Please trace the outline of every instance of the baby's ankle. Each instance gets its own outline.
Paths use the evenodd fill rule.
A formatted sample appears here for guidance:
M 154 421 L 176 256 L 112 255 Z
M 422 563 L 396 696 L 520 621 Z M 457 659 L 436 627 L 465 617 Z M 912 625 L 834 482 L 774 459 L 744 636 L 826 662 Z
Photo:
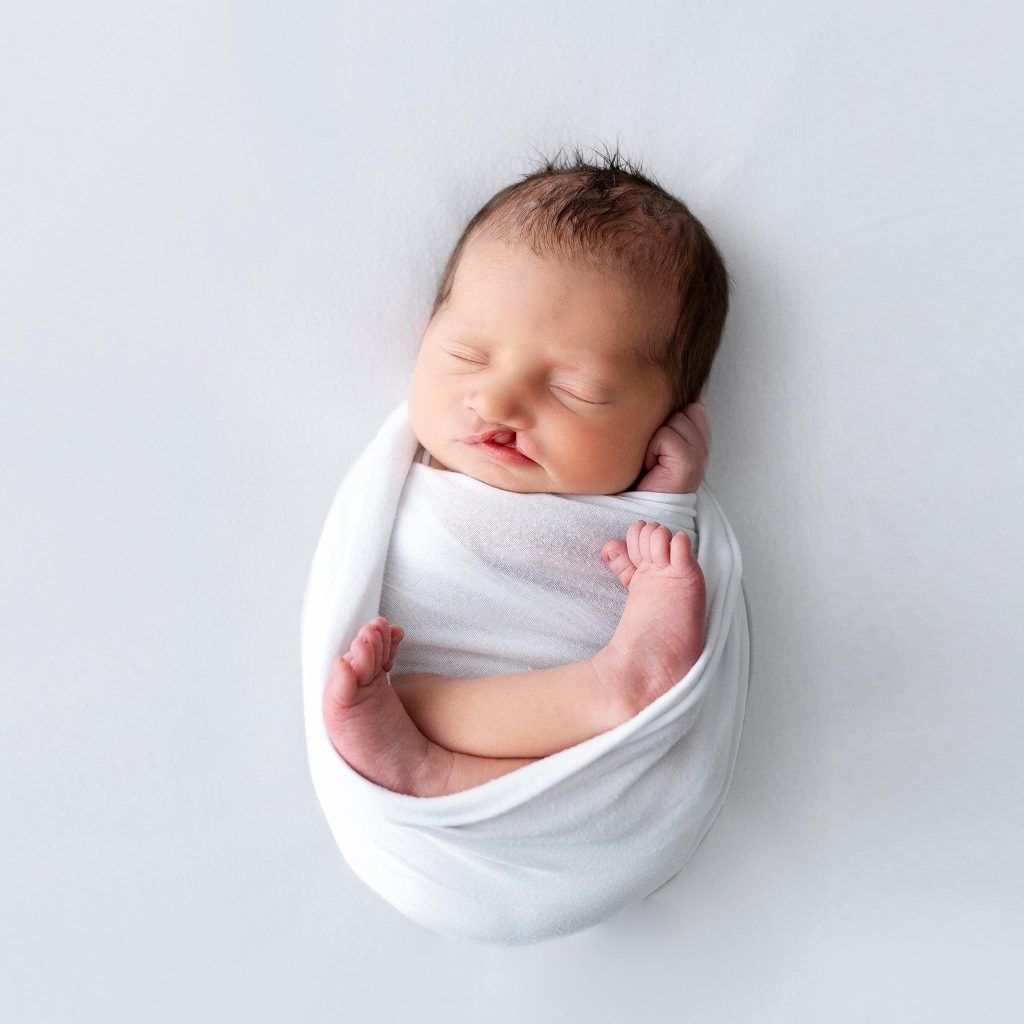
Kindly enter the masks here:
M 635 716 L 644 706 L 640 701 L 640 664 L 638 660 L 620 647 L 610 643 L 590 660 L 598 685 L 596 705 L 594 711 L 595 725 L 601 733 L 615 727 Z

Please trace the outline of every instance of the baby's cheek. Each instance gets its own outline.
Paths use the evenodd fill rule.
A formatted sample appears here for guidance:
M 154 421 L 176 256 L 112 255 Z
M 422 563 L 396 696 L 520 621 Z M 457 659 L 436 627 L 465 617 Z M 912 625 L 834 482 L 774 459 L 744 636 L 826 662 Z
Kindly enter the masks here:
M 424 440 L 434 440 L 434 426 L 438 419 L 436 389 L 430 387 L 429 382 L 421 375 L 414 375 L 407 398 L 410 424 L 421 444 Z
M 580 454 L 575 469 L 580 486 L 576 489 L 576 493 L 614 494 L 631 489 L 643 468 L 643 450 L 637 450 L 634 439 L 611 435 L 602 439 L 599 445 L 590 446 Z

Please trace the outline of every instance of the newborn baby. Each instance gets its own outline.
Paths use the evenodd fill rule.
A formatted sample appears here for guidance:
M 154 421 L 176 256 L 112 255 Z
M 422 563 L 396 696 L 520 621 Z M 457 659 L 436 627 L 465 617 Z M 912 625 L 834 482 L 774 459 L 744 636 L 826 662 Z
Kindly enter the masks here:
M 710 437 L 702 392 L 720 336 L 727 308 L 727 277 L 720 257 L 701 226 L 683 205 L 636 171 L 588 166 L 578 159 L 570 168 L 548 167 L 499 193 L 471 220 L 451 257 L 421 343 L 408 397 L 409 419 L 427 465 L 435 472 L 461 474 L 503 491 L 560 495 L 614 495 L 641 492 L 693 496 L 708 464 Z M 467 789 L 615 727 L 630 718 L 683 678 L 703 650 L 705 584 L 687 534 L 643 518 L 600 548 L 600 555 L 627 593 L 618 625 L 597 654 L 570 664 L 511 674 L 456 678 L 430 672 L 389 677 L 404 630 L 381 615 L 362 628 L 347 653 L 335 658 L 324 692 L 324 720 L 334 748 L 356 771 L 385 788 L 417 796 L 437 796 Z

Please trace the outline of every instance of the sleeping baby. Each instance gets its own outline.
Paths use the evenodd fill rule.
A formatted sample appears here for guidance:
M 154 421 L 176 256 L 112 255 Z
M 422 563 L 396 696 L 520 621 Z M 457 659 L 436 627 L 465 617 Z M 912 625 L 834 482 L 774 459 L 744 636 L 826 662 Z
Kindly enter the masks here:
M 727 313 L 728 287 L 725 265 L 703 227 L 682 203 L 615 155 L 604 167 L 583 162 L 578 153 L 571 164 L 547 166 L 497 193 L 470 221 L 450 256 L 420 345 L 408 395 L 408 420 L 419 444 L 399 505 L 385 566 L 379 616 L 362 627 L 348 651 L 334 659 L 323 695 L 324 721 L 335 750 L 360 774 L 388 790 L 423 797 L 456 794 L 626 723 L 684 677 L 704 649 L 705 581 L 697 560 L 696 493 L 709 459 L 710 433 L 702 396 Z

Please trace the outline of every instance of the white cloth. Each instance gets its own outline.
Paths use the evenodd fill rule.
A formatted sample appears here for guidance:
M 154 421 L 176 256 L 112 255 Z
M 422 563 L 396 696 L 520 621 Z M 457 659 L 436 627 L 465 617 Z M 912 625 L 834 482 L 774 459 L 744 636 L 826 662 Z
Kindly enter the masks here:
M 738 545 L 723 513 L 705 483 L 694 496 L 633 492 L 617 495 L 518 494 L 415 461 L 419 448 L 403 400 L 345 474 L 332 503 L 312 564 L 303 606 L 301 634 L 307 745 L 312 779 L 330 828 L 348 864 L 364 882 L 409 918 L 444 934 L 502 944 L 537 941 L 590 927 L 663 885 L 690 857 L 719 811 L 731 777 L 742 726 L 747 684 L 749 648 Z M 600 546 L 624 533 L 634 519 L 652 519 L 700 538 L 696 551 L 708 592 L 705 649 L 687 676 L 636 716 L 616 728 L 477 787 L 447 796 L 419 798 L 388 791 L 357 774 L 333 749 L 322 719 L 322 694 L 332 658 L 348 649 L 359 628 L 381 613 L 406 630 L 391 675 L 422 671 L 461 675 L 500 674 L 562 664 L 594 654 L 611 637 L 627 593 L 599 556 Z M 424 552 L 417 547 L 426 537 L 435 547 Z
M 459 677 L 525 672 L 590 658 L 606 645 L 622 615 L 628 591 L 600 558 L 600 549 L 609 539 L 622 538 L 636 519 L 654 520 L 689 537 L 694 551 L 699 552 L 695 523 L 696 495 L 634 492 L 612 495 L 519 494 L 497 488 L 462 474 L 429 467 L 426 453 L 412 463 L 400 499 L 385 562 L 379 612 L 405 631 L 390 676 L 430 672 Z

